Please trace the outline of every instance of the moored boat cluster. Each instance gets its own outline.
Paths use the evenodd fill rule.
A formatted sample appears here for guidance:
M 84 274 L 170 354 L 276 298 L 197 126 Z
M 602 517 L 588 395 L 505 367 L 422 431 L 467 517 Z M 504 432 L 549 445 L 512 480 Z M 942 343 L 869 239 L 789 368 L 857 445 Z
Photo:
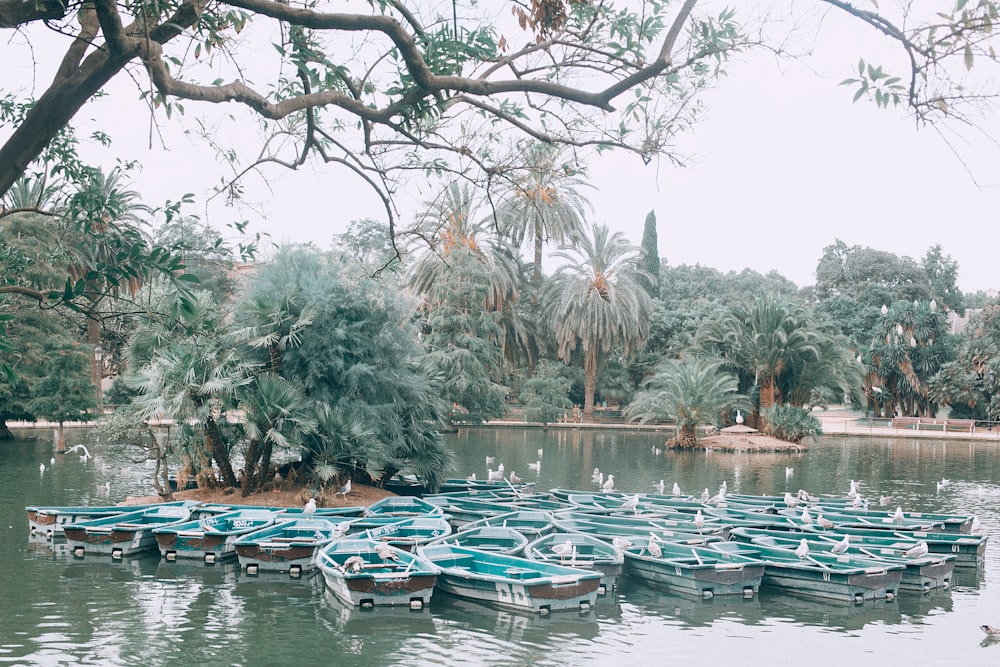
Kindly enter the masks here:
M 445 494 L 388 497 L 367 507 L 316 508 L 314 503 L 298 509 L 178 502 L 139 507 L 27 507 L 31 532 L 66 542 L 73 556 L 105 555 L 115 559 L 156 551 L 166 560 L 199 560 L 209 564 L 236 559 L 249 576 L 265 571 L 285 572 L 294 577 L 318 569 L 329 591 L 347 606 L 426 606 L 436 591 L 499 606 L 543 613 L 566 609 L 587 610 L 624 575 L 688 596 L 755 596 L 762 587 L 796 595 L 852 604 L 875 599 L 891 600 L 904 591 L 922 592 L 950 587 L 955 568 L 981 568 L 988 544 L 974 516 L 867 509 L 836 497 L 725 495 L 708 500 L 680 495 L 599 493 L 554 489 L 546 493 L 508 483 L 453 480 Z

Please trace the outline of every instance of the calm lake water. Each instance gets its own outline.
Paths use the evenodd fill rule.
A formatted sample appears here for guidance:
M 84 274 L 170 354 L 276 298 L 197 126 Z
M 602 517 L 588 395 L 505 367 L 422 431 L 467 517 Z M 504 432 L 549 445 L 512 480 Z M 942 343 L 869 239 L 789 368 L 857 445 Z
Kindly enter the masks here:
M 113 563 L 108 559 L 74 559 L 61 544 L 29 539 L 24 505 L 108 504 L 148 492 L 151 470 L 129 461 L 130 453 L 110 445 L 92 446 L 94 458 L 86 462 L 71 454 L 49 465 L 54 449 L 49 432 L 22 432 L 37 438 L 0 444 L 0 664 L 63 665 L 523 665 L 908 665 L 1000 665 L 1000 644 L 985 640 L 979 624 L 1000 625 L 1000 447 L 997 443 L 826 437 L 802 454 L 655 453 L 663 435 L 622 431 L 469 429 L 450 436 L 460 464 L 455 476 L 486 476 L 488 454 L 540 489 L 565 487 L 593 490 L 593 468 L 614 474 L 619 490 L 650 493 L 661 478 L 669 489 L 676 480 L 686 492 L 715 491 L 724 479 L 733 493 L 780 494 L 787 490 L 846 494 L 852 479 L 860 480 L 866 496 L 891 495 L 907 510 L 978 513 L 991 540 L 984 569 L 956 571 L 953 589 L 929 595 L 903 593 L 894 601 L 853 607 L 818 603 L 762 592 L 757 600 L 689 599 L 624 581 L 589 613 L 563 612 L 541 617 L 515 614 L 436 594 L 428 610 L 348 610 L 325 592 L 322 577 L 245 576 L 236 565 L 179 565 L 151 555 Z M 542 448 L 540 471 L 528 469 Z M 952 483 L 938 493 L 935 483 L 944 477 Z

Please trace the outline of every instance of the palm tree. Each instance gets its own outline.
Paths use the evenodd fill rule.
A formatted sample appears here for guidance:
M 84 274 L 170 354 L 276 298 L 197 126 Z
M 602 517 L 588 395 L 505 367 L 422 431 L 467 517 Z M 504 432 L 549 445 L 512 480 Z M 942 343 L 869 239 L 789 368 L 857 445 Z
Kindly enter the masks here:
M 737 393 L 739 382 L 733 374 L 723 370 L 721 362 L 694 357 L 678 360 L 669 360 L 659 365 L 653 374 L 643 382 L 642 387 L 624 411 L 626 419 L 643 423 L 651 421 L 670 420 L 675 421 L 679 428 L 678 444 L 682 447 L 693 447 L 697 442 L 697 427 L 702 424 L 718 422 L 722 412 L 747 405 L 745 397 Z
M 831 333 L 814 321 L 804 307 L 781 298 L 768 295 L 758 295 L 749 301 L 732 306 L 704 324 L 698 333 L 698 341 L 702 347 L 721 356 L 728 368 L 739 374 L 743 391 L 758 395 L 752 421 L 757 424 L 761 412 L 776 404 L 792 403 L 798 405 L 811 401 L 816 394 L 825 390 L 836 390 L 841 395 L 855 386 L 860 368 L 850 358 L 846 339 Z
M 562 159 L 564 153 L 545 144 L 537 143 L 528 149 L 527 161 L 528 167 L 524 174 L 511 180 L 509 190 L 498 208 L 498 218 L 501 230 L 517 247 L 528 243 L 533 249 L 534 256 L 532 281 L 533 289 L 532 303 L 537 303 L 542 282 L 542 254 L 544 242 L 553 242 L 563 244 L 570 243 L 583 233 L 586 213 L 593 207 L 580 193 L 581 188 L 589 185 L 570 164 Z
M 208 466 L 203 472 L 208 473 L 211 459 L 215 460 L 224 485 L 236 487 L 237 479 L 232 466 L 228 443 L 220 423 L 240 388 L 252 382 L 257 364 L 246 357 L 245 350 L 226 337 L 225 318 L 216 304 L 203 298 L 189 304 L 190 312 L 178 310 L 178 315 L 173 321 L 153 323 L 139 328 L 129 346 L 129 365 L 132 370 L 122 377 L 126 385 L 140 393 L 133 402 L 143 419 L 172 419 L 180 421 L 195 419 L 203 426 Z
M 639 249 L 629 244 L 621 233 L 611 234 L 606 226 L 595 224 L 592 237 L 586 235 L 579 237 L 577 249 L 565 247 L 552 256 L 565 260 L 543 289 L 541 304 L 558 347 L 557 354 L 566 363 L 571 362 L 574 351 L 581 349 L 585 376 L 584 419 L 591 419 L 593 415 L 596 376 L 607 354 L 620 346 L 626 358 L 648 337 L 653 301 L 641 284 L 638 261 L 641 256 Z

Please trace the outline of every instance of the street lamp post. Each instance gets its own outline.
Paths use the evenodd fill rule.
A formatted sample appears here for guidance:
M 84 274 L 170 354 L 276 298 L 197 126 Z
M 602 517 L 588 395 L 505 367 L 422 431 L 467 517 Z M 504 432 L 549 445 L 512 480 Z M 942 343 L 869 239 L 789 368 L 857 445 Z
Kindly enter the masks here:
M 103 413 L 102 369 L 103 349 L 101 346 L 96 346 L 93 351 L 94 357 L 94 365 L 95 387 L 96 394 L 97 416 L 100 417 Z

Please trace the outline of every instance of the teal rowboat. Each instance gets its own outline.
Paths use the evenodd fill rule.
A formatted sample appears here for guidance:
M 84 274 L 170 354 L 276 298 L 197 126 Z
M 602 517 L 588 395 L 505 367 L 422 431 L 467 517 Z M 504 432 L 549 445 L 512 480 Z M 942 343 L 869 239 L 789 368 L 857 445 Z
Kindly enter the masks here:
M 520 555 L 529 541 L 527 537 L 514 528 L 499 526 L 480 526 L 476 527 L 465 527 L 461 530 L 429 542 L 428 545 L 442 544 L 467 547 L 497 553 L 511 555 Z
M 346 536 L 386 543 L 398 548 L 412 552 L 416 547 L 449 535 L 452 531 L 451 526 L 443 516 L 420 516 L 402 517 L 390 517 L 396 520 L 379 526 L 370 527 L 364 518 L 351 523 Z
M 738 542 L 718 542 L 710 544 L 710 548 L 726 553 L 748 556 L 766 562 L 762 583 L 763 587 L 795 595 L 851 604 L 878 599 L 895 599 L 904 570 L 902 565 L 889 564 L 883 561 L 819 552 L 811 552 L 801 557 L 792 549 L 743 544 Z
M 601 587 L 599 592 L 603 594 L 615 587 L 617 580 L 623 570 L 624 557 L 622 552 L 618 550 L 609 542 L 592 535 L 580 533 L 553 532 L 540 537 L 527 544 L 523 552 L 527 559 L 596 571 L 601 574 Z
M 179 558 L 196 558 L 210 564 L 229 558 L 236 558 L 235 543 L 241 536 L 274 524 L 277 515 L 273 512 L 265 509 L 241 509 L 213 516 L 206 516 L 197 520 L 155 528 L 153 532 L 161 554 L 166 560 L 175 560 Z
M 900 589 L 923 592 L 950 587 L 956 560 L 954 556 L 928 553 L 920 556 L 908 556 L 907 551 L 918 546 L 916 541 L 892 546 L 885 545 L 878 547 L 857 542 L 851 544 L 849 538 L 843 553 L 903 565 L 905 569 L 900 584 Z M 732 539 L 760 545 L 795 549 L 803 538 L 807 539 L 807 543 L 811 552 L 831 552 L 845 538 L 834 534 L 814 535 L 791 534 L 787 532 L 741 528 L 733 531 Z
M 439 572 L 437 568 L 419 556 L 375 541 L 344 538 L 329 543 L 317 552 L 316 561 L 327 587 L 339 600 L 348 605 L 366 607 L 407 605 L 412 609 L 419 609 L 430 603 Z
M 293 577 L 298 577 L 304 572 L 315 568 L 315 557 L 319 549 L 335 539 L 342 537 L 350 524 L 350 519 L 316 518 L 312 519 L 290 519 L 277 522 L 268 527 L 241 536 L 235 543 L 235 549 L 241 566 L 250 576 L 264 571 L 287 572 Z
M 64 525 L 63 531 L 71 551 L 75 556 L 94 555 L 110 555 L 113 559 L 117 559 L 155 549 L 157 543 L 152 529 L 171 524 L 178 524 L 189 520 L 194 502 L 180 505 L 158 505 L 135 511 Z
M 689 546 L 657 541 L 655 546 L 651 546 L 649 536 L 629 538 L 633 545 L 625 549 L 625 572 L 630 576 L 665 587 L 676 593 L 707 598 L 719 595 L 739 595 L 745 598 L 752 598 L 759 590 L 765 571 L 765 562 L 748 554 L 727 553 L 706 547 Z
M 572 610 L 585 611 L 591 609 L 596 602 L 601 576 L 596 572 L 450 545 L 436 545 L 419 548 L 418 553 L 440 569 L 437 586 L 440 590 L 453 595 L 499 606 L 544 614 L 559 610 Z

